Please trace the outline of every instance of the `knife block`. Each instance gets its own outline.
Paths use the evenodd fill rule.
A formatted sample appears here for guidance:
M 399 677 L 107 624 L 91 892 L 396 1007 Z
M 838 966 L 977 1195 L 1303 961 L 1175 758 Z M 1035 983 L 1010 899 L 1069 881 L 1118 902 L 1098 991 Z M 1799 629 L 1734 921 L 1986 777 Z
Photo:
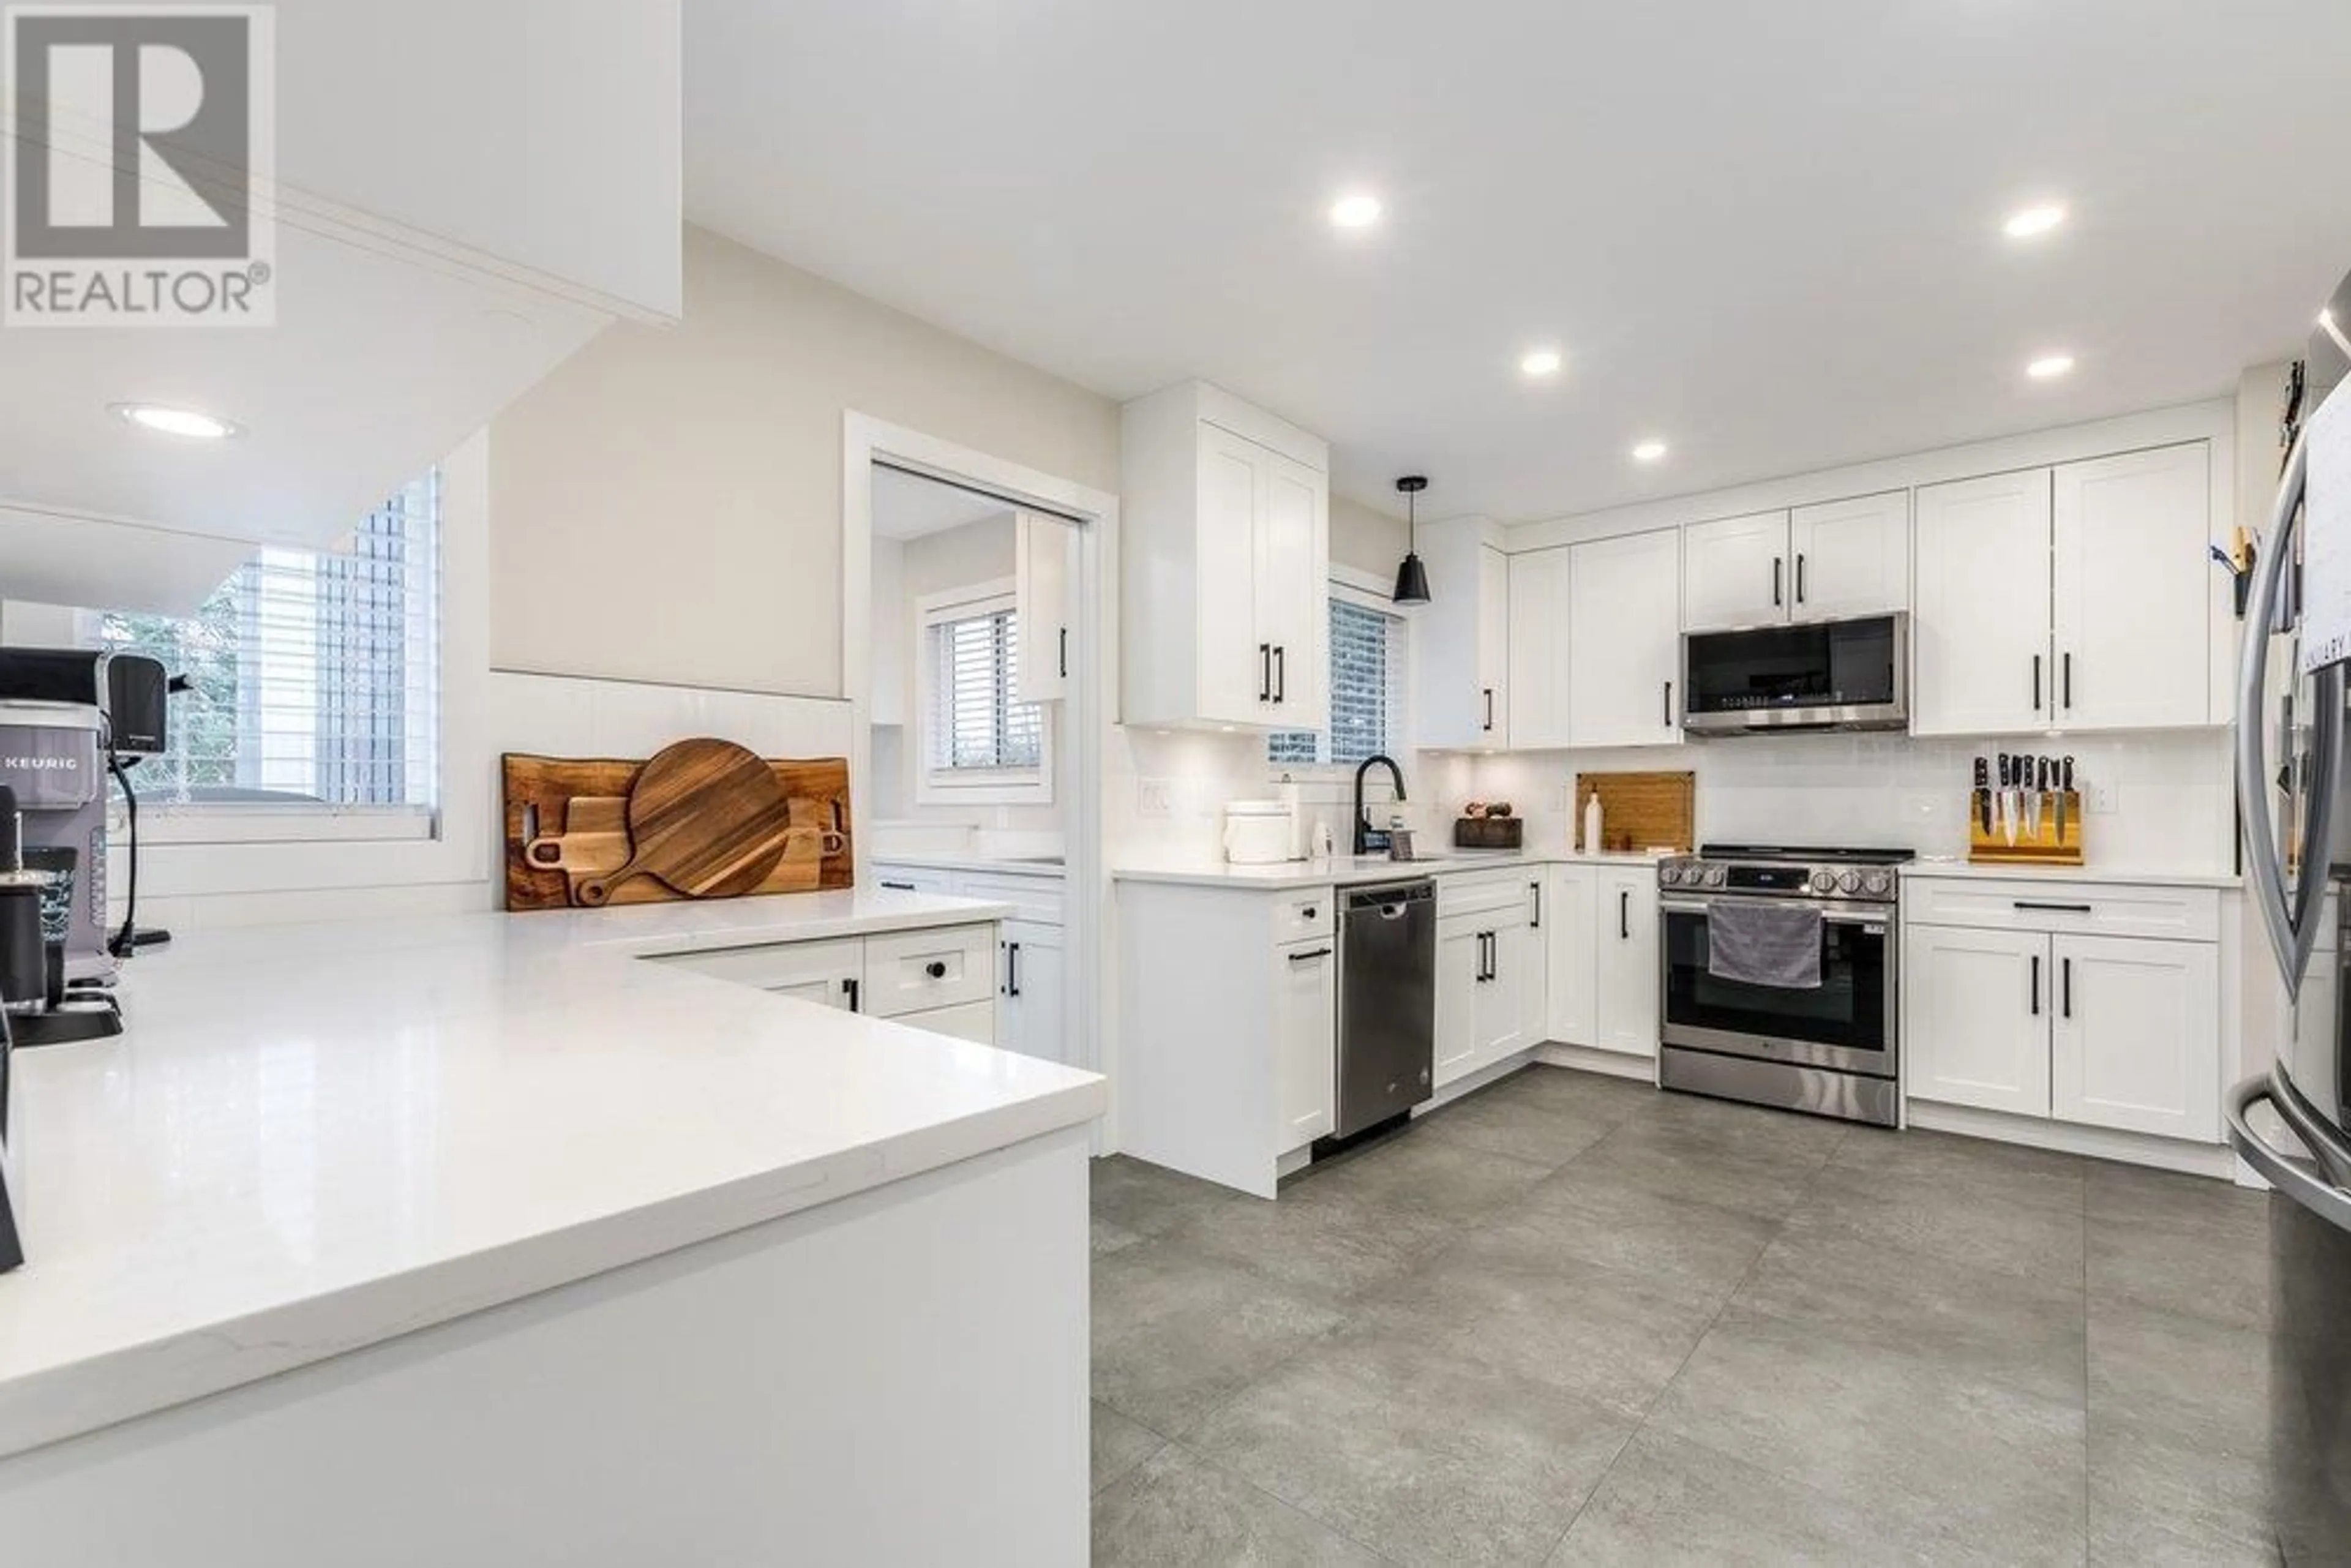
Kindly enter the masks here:
M 2032 836 L 2027 824 L 2020 823 L 2017 842 L 2010 844 L 1995 816 L 1993 829 L 1986 832 L 1982 823 L 1981 791 L 1972 791 L 1966 800 L 1970 835 L 1970 863 L 2076 866 L 2084 864 L 2082 797 L 2079 791 L 2022 791 L 2027 796 L 2039 792 L 2043 802 L 2040 835 Z M 2064 827 L 2062 838 L 2057 831 L 2055 803 L 2062 798 L 2064 803 Z

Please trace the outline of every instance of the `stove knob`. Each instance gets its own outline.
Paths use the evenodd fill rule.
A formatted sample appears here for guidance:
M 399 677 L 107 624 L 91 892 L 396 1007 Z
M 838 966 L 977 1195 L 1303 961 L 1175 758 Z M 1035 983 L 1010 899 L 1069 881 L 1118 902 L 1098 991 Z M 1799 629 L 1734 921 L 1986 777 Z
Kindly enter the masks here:
M 1704 872 L 1704 883 L 1709 887 L 1719 887 L 1724 884 L 1726 878 L 1723 868 L 1718 866 L 1706 868 Z
M 1835 873 L 1826 870 L 1817 870 L 1812 873 L 1809 885 L 1812 892 L 1817 895 L 1825 896 L 1835 892 L 1836 883 Z
M 1842 873 L 1838 880 L 1838 884 L 1841 891 L 1847 895 L 1855 894 L 1860 891 L 1862 882 L 1861 873 L 1856 871 L 1849 870 Z
M 1891 879 L 1888 873 L 1880 871 L 1868 873 L 1864 883 L 1865 891 L 1871 895 L 1883 897 L 1890 891 Z

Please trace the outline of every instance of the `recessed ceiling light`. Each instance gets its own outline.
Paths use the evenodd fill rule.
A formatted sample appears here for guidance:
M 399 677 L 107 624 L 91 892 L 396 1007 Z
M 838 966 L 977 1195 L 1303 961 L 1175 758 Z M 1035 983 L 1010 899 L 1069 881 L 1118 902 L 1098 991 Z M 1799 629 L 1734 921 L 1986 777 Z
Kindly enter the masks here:
M 1547 378 L 1557 374 L 1562 367 L 1563 358 L 1560 351 L 1552 349 L 1537 349 L 1529 351 L 1522 356 L 1520 366 L 1522 373 L 1531 378 Z
M 1382 203 L 1374 195 L 1360 193 L 1346 195 L 1335 202 L 1330 210 L 1330 220 L 1335 226 L 1344 229 L 1361 229 L 1374 224 L 1383 214 Z
M 240 428 L 233 422 L 199 412 L 162 405 L 141 403 L 116 403 L 110 409 L 120 418 L 141 428 L 172 435 L 204 440 L 221 440 L 240 434 Z
M 2022 239 L 2040 236 L 2055 229 L 2066 220 L 2067 213 L 2064 205 L 2055 204 L 2043 204 L 2026 207 L 2011 214 L 2003 224 L 2003 231 L 2009 237 Z
M 1651 439 L 1640 442 L 1632 448 L 1632 455 L 1636 461 L 1647 464 L 1658 463 L 1667 455 L 1668 449 L 1667 444 L 1662 440 Z
M 2050 380 L 2064 376 L 2074 369 L 2075 361 L 2071 355 L 2060 353 L 2043 356 L 2032 361 L 2026 368 L 2027 375 L 2035 380 Z

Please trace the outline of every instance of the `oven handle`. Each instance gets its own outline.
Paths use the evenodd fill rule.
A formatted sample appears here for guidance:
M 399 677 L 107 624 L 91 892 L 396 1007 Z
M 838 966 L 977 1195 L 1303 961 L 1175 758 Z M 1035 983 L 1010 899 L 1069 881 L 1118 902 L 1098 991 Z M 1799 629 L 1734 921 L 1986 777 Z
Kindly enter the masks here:
M 1849 912 L 1838 909 L 1823 909 L 1822 913 L 1823 923 L 1857 926 L 1868 930 L 1883 931 L 1889 928 L 1891 916 L 1875 912 L 1868 914 Z M 1702 902 L 1660 901 L 1659 908 L 1663 913 L 1706 915 L 1709 914 L 1710 904 Z M 1758 899 L 1745 902 L 1779 904 L 1783 901 Z

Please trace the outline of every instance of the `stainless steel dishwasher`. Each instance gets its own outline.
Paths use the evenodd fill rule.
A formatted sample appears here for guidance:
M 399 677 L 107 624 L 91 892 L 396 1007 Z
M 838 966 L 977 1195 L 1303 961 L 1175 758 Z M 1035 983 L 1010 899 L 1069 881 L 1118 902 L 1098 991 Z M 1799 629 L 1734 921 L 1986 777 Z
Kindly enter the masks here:
M 1436 904 L 1433 881 L 1422 880 L 1346 890 L 1341 905 L 1336 1138 L 1348 1138 L 1405 1112 L 1432 1094 L 1436 998 Z

